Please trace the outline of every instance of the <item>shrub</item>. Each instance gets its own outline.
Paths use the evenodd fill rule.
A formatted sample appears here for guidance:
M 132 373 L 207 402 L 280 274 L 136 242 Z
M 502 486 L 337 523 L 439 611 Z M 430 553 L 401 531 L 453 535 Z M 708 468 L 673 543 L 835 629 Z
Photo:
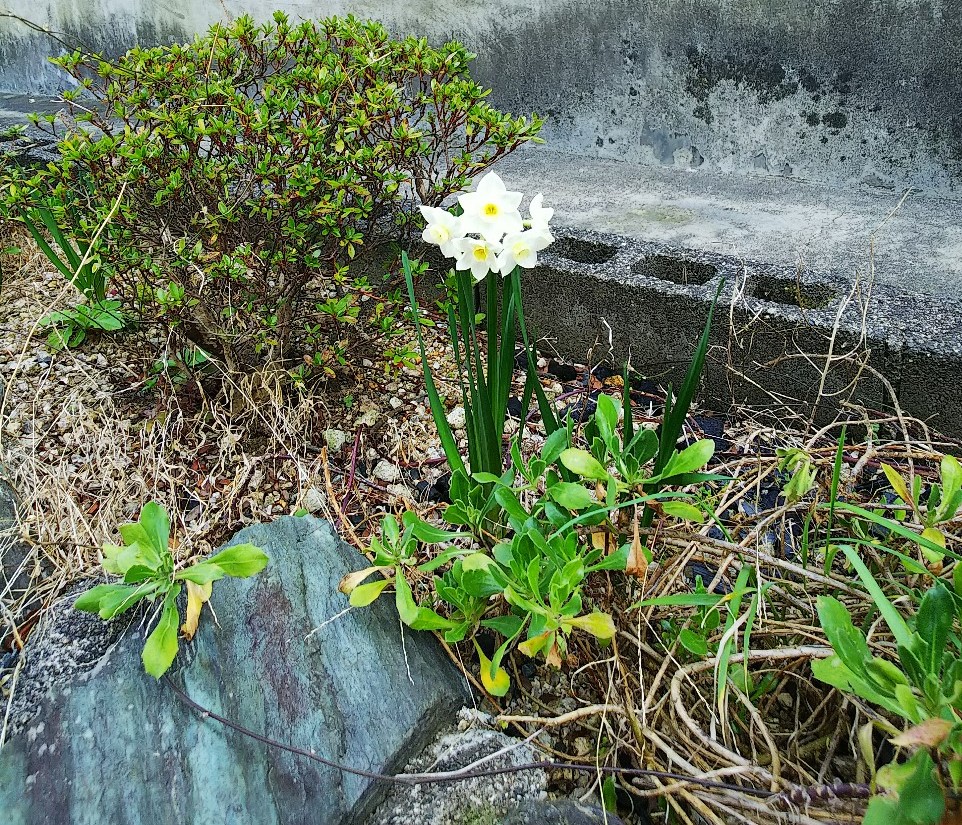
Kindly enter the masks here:
M 235 372 L 275 363 L 300 376 L 345 362 L 351 330 L 366 329 L 380 336 L 393 334 L 401 296 L 352 261 L 409 228 L 419 202 L 435 206 L 504 154 L 536 136 L 541 120 L 505 116 L 484 102 L 487 92 L 468 76 L 472 55 L 454 41 L 435 49 L 422 39 L 393 40 L 382 25 L 349 17 L 293 24 L 278 12 L 272 22 L 259 26 L 247 15 L 227 25 L 217 24 L 191 44 L 132 50 L 112 63 L 80 52 L 53 60 L 78 82 L 78 88 L 64 94 L 72 112 L 63 132 L 54 117 L 36 120 L 58 136 L 61 161 L 5 187 L 7 208 L 46 204 L 80 217 L 72 225 L 79 239 L 90 239 L 106 221 L 96 247 L 99 262 L 126 316 L 152 332 L 144 340 L 172 342 L 171 352 L 197 352 Z

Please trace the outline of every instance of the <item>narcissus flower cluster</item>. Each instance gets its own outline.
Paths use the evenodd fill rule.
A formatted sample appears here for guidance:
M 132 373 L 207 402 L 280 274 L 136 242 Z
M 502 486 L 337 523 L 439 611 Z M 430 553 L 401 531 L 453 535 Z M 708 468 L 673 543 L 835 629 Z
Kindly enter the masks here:
M 425 242 L 438 246 L 445 257 L 453 258 L 457 270 L 470 270 L 474 279 L 481 281 L 490 271 L 506 276 L 517 267 L 532 268 L 537 265 L 537 253 L 554 241 L 548 226 L 555 210 L 544 207 L 541 193 L 533 198 L 529 206 L 529 220 L 523 221 L 519 208 L 523 195 L 519 192 L 508 191 L 497 173 L 490 172 L 481 178 L 475 190 L 461 194 L 458 199 L 463 214 L 457 216 L 441 208 L 422 206 L 421 211 L 427 222 L 422 237 Z

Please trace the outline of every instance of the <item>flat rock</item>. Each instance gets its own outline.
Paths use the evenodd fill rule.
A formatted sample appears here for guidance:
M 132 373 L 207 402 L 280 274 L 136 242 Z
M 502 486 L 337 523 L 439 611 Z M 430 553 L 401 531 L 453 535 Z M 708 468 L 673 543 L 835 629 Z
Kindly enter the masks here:
M 371 816 L 365 825 L 498 825 L 507 812 L 525 804 L 544 800 L 547 779 L 542 769 L 518 769 L 524 765 L 539 761 L 541 757 L 529 744 L 487 727 L 484 715 L 469 709 L 462 709 L 458 730 L 445 731 L 405 768 L 405 773 L 442 773 L 467 768 L 472 770 L 509 769 L 504 773 L 466 778 L 462 780 L 394 787 L 380 806 Z
M 16 491 L 6 479 L 6 469 L 0 464 L 0 597 L 13 620 L 18 623 L 40 606 L 37 600 L 29 595 L 33 577 L 41 575 L 46 565 L 43 556 L 20 539 L 19 499 Z
M 108 624 L 72 610 L 71 599 L 62 601 L 30 639 L 10 720 L 13 733 L 0 758 L 0 808 L 8 825 L 156 823 L 313 823 L 337 825 L 364 821 L 387 787 L 264 744 L 188 709 L 167 683 L 147 676 L 141 668 L 142 618 Z M 336 536 L 329 523 L 309 517 L 284 517 L 271 524 L 248 527 L 229 543 L 250 542 L 262 547 L 272 559 L 263 573 L 246 580 L 225 579 L 215 584 L 212 601 L 220 627 L 206 614 L 193 644 L 183 645 L 169 677 L 195 701 L 254 731 L 348 766 L 376 772 L 395 772 L 424 747 L 467 699 L 463 678 L 429 634 L 402 634 L 390 599 L 330 620 L 347 606 L 336 585 L 343 575 L 362 566 L 364 560 Z
M 496 825 L 624 825 L 622 820 L 613 814 L 607 813 L 599 807 L 578 802 L 574 800 L 532 800 L 524 801 L 505 818 L 497 821 Z

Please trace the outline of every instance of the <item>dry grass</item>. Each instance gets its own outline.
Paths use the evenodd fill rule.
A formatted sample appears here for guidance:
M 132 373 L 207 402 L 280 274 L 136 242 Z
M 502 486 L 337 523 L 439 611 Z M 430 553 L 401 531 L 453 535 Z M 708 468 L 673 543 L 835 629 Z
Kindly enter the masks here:
M 869 707 L 839 695 L 813 679 L 809 662 L 830 652 L 813 610 L 816 595 L 830 591 L 847 601 L 858 622 L 871 615 L 871 601 L 841 568 L 823 569 L 821 559 L 776 552 L 769 539 L 810 516 L 811 530 L 825 530 L 823 513 L 841 419 L 820 430 L 802 418 L 775 429 L 745 416 L 725 434 L 733 444 L 715 470 L 735 479 L 712 494 L 715 513 L 729 522 L 731 537 L 664 527 L 648 535 L 657 559 L 635 578 L 602 574 L 590 583 L 589 597 L 619 620 L 616 642 L 605 651 L 576 635 L 563 671 L 534 670 L 518 655 L 513 660 L 515 692 L 511 705 L 494 707 L 527 735 L 546 728 L 538 742 L 550 754 L 573 762 L 648 769 L 684 778 L 618 776 L 618 785 L 637 808 L 667 807 L 679 823 L 856 822 L 864 810 L 864 799 L 839 796 L 849 788 L 831 787 L 836 780 L 856 784 L 868 781 L 852 732 L 874 713 Z M 0 551 L 8 563 L 19 546 L 26 550 L 0 589 L 2 650 L 20 648 L 40 614 L 72 581 L 101 577 L 99 548 L 150 499 L 172 514 L 178 561 L 207 553 L 247 523 L 294 512 L 311 492 L 321 511 L 361 546 L 377 515 L 397 504 L 397 493 L 357 468 L 383 457 L 421 468 L 434 436 L 414 372 L 400 378 L 415 387 L 395 417 L 384 405 L 393 392 L 384 379 L 362 376 L 341 391 L 356 397 L 352 407 L 329 395 L 285 396 L 261 373 L 227 385 L 226 399 L 209 400 L 200 384 L 172 397 L 145 391 L 143 376 L 128 364 L 119 339 L 104 339 L 48 359 L 41 337 L 24 336 L 44 315 L 72 297 L 22 236 L 23 254 L 5 259 L 0 339 L 7 392 L 0 415 L 0 458 L 21 498 L 20 533 Z M 678 630 L 697 621 L 693 608 L 633 607 L 637 600 L 691 591 L 693 563 L 710 572 L 708 587 L 730 587 L 746 565 L 765 592 L 749 615 L 750 595 L 735 612 L 735 624 L 708 635 L 715 649 L 729 645 L 728 668 L 749 673 L 756 691 L 743 692 L 730 682 L 719 696 L 719 655 L 692 656 L 675 639 Z M 863 434 L 846 452 L 842 492 L 854 498 L 883 460 L 931 478 L 942 451 L 958 445 L 934 442 L 925 425 L 906 416 L 895 404 L 896 414 L 884 418 L 850 405 L 842 408 L 850 426 Z M 778 504 L 732 519 L 728 515 L 776 484 L 777 446 L 805 449 L 819 470 L 816 493 L 794 505 Z M 332 425 L 344 428 L 349 442 L 327 464 L 321 432 Z M 871 643 L 881 654 L 892 653 L 885 635 L 875 626 Z M 600 774 L 578 787 L 585 796 L 598 795 Z M 358 422 L 371 410 L 381 419 L 375 428 Z M 825 375 L 840 355 L 825 358 Z

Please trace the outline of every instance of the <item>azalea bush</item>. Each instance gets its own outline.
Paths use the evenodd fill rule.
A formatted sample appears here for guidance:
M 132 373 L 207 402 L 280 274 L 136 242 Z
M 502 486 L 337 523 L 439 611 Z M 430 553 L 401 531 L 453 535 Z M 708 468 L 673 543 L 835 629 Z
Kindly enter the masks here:
M 174 359 L 186 370 L 197 357 L 235 373 L 266 364 L 280 365 L 301 380 L 336 369 L 365 339 L 371 352 L 395 346 L 403 285 L 384 282 L 384 269 L 364 262 L 379 244 L 412 229 L 418 203 L 436 205 L 497 159 L 537 135 L 541 120 L 506 116 L 486 103 L 487 91 L 469 77 L 471 54 L 454 42 L 435 48 L 418 38 L 393 39 L 382 25 L 349 17 L 294 23 L 280 12 L 261 26 L 247 16 L 214 27 L 190 44 L 133 49 L 113 62 L 80 51 L 54 60 L 79 86 L 63 94 L 73 115 L 64 129 L 54 116 L 37 120 L 59 138 L 60 162 L 5 182 L 5 204 L 12 213 L 52 204 L 56 221 L 74 230 L 79 244 L 98 239 L 90 258 L 125 317 L 138 324 L 150 361 Z

